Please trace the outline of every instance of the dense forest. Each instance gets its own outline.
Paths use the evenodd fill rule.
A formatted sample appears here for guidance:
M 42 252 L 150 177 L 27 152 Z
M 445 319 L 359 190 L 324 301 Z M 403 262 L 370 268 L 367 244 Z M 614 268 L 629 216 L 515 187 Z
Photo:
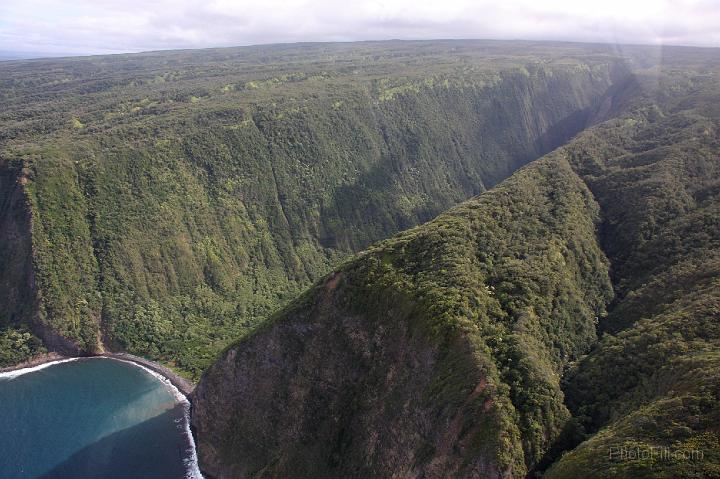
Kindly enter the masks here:
M 194 394 L 194 416 L 203 468 L 215 477 L 544 477 L 715 478 L 720 470 L 720 384 L 718 380 L 720 271 L 717 259 L 720 243 L 720 119 L 719 56 L 713 52 L 692 70 L 669 61 L 660 70 L 635 72 L 631 97 L 617 116 L 584 131 L 566 145 L 527 166 L 491 190 L 452 209 L 429 222 L 375 245 L 341 266 L 231 349 L 206 373 Z
M 125 351 L 156 360 L 199 382 L 193 394 L 193 423 L 202 470 L 210 477 L 265 477 L 720 478 L 720 53 L 714 49 L 481 41 L 435 41 L 286 45 L 26 61 L 0 63 L 0 366 L 17 364 L 47 350 L 72 355 Z
M 159 360 L 196 379 L 221 350 L 327 272 L 342 259 L 380 239 L 420 223 L 499 182 L 521 166 L 567 141 L 585 126 L 611 115 L 633 83 L 629 64 L 635 62 L 603 46 L 485 42 L 394 42 L 261 47 L 0 63 L 0 94 L 5 107 L 0 117 L 3 243 L 0 259 L 1 336 L 23 346 L 3 363 L 14 363 L 43 346 L 68 353 L 122 350 Z

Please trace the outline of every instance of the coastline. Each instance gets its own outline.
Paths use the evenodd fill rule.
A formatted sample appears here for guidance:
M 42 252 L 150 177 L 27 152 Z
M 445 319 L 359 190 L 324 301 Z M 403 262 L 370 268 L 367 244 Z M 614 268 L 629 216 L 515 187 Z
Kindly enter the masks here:
M 22 363 L 0 369 L 0 377 L 7 376 L 12 378 L 39 370 L 57 364 L 84 359 L 103 358 L 129 363 L 145 371 L 164 383 L 172 390 L 176 400 L 175 407 L 179 417 L 178 421 L 182 420 L 185 440 L 187 457 L 183 459 L 186 469 L 186 479 L 203 479 L 199 466 L 194 436 L 190 427 L 190 416 L 191 408 L 190 395 L 195 387 L 193 383 L 183 378 L 166 367 L 143 358 L 126 353 L 115 353 L 107 352 L 95 355 L 75 356 L 64 356 L 54 352 L 42 354 Z
M 32 368 L 49 363 L 73 358 L 72 357 L 63 355 L 53 352 L 41 354 L 21 363 L 14 365 L 0 368 L 0 373 L 14 372 L 19 370 Z
M 102 357 L 132 364 L 136 367 L 142 369 L 170 387 L 174 392 L 177 403 L 176 408 L 182 409 L 183 426 L 186 443 L 186 452 L 189 457 L 184 460 L 186 471 L 186 479 L 203 479 L 203 475 L 199 467 L 199 463 L 194 435 L 190 426 L 191 418 L 191 406 L 190 395 L 195 385 L 174 373 L 168 368 L 145 359 L 125 353 L 104 353 L 93 357 Z
M 195 389 L 195 384 L 173 372 L 168 368 L 152 361 L 126 353 L 120 353 L 106 352 L 95 355 L 79 356 L 66 356 L 53 352 L 49 352 L 34 357 L 24 362 L 11 366 L 0 368 L 0 374 L 14 372 L 18 372 L 25 369 L 34 370 L 38 367 L 71 360 L 84 358 L 103 357 L 135 363 L 148 369 L 162 376 L 167 380 L 185 396 L 189 402 L 191 392 Z
M 89 357 L 103 357 L 135 363 L 148 369 L 162 376 L 167 380 L 185 396 L 188 401 L 190 400 L 190 395 L 195 388 L 195 384 L 175 373 L 167 367 L 144 358 L 132 355 L 128 353 L 120 353 L 107 352 Z

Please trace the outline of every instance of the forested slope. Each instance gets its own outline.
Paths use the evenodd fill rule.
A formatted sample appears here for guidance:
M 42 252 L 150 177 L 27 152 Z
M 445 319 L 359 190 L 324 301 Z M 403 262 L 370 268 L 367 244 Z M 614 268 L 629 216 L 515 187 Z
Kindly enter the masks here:
M 594 233 L 598 210 L 589 192 L 566 161 L 544 160 L 526 168 L 495 189 L 423 225 L 373 247 L 340 269 L 227 353 L 206 374 L 195 392 L 193 418 L 204 468 L 212 477 L 290 476 L 299 477 L 462 477 L 523 477 L 569 418 L 558 383 L 564 363 L 586 351 L 595 339 L 595 321 L 612 295 L 607 266 Z
M 720 91 L 720 59 L 715 49 L 624 47 L 542 43 L 449 41 L 295 45 L 0 63 L 0 333 L 0 364 L 14 364 L 45 349 L 75 354 L 122 349 L 164 362 L 195 378 L 206 371 L 195 392 L 193 420 L 203 469 L 215 477 L 534 477 L 716 477 L 720 468 L 718 351 Z M 644 452 L 635 459 L 620 454 L 631 450 Z
M 427 220 L 447 208 L 490 187 L 527 162 L 560 145 L 590 123 L 613 114 L 634 85 L 629 60 L 605 46 L 487 42 L 392 42 L 388 43 L 282 46 L 0 63 L 3 102 L 2 153 L 3 191 L 10 191 L 18 181 L 27 200 L 7 203 L 8 228 L 23 232 L 3 242 L 3 261 L 26 261 L 16 266 L 34 279 L 20 297 L 5 286 L 7 301 L 0 322 L 14 338 L 28 327 L 51 348 L 71 353 L 121 349 L 169 363 L 192 375 L 200 374 L 219 350 L 331 269 L 341 258 L 389 235 Z M 3 285 L 17 284 L 15 270 L 3 269 Z M 28 251 L 30 240 L 33 254 L 18 258 L 15 251 Z
M 425 224 L 373 246 L 337 270 L 230 349 L 204 375 L 194 394 L 194 419 L 202 468 L 213 477 L 520 477 L 542 475 L 553 478 L 717 477 L 720 469 L 718 356 L 720 212 L 720 89 L 720 59 L 711 49 L 703 62 L 690 66 L 668 60 L 659 70 L 637 73 L 637 93 L 620 116 L 584 131 L 565 146 L 522 169 L 500 185 Z
M 600 325 L 606 333 L 591 353 L 572 367 L 564 380 L 568 404 L 581 426 L 578 439 L 589 433 L 596 433 L 551 469 L 548 478 L 598 477 L 662 478 L 666 477 L 705 478 L 720 476 L 720 283 L 720 93 L 716 74 L 699 76 L 686 83 L 677 79 L 683 76 L 676 73 L 662 84 L 655 102 L 663 107 L 643 109 L 632 121 L 611 122 L 571 146 L 567 155 L 583 174 L 605 213 L 601 237 L 612 263 L 617 296 L 608 316 Z M 681 91 L 666 95 L 672 85 Z

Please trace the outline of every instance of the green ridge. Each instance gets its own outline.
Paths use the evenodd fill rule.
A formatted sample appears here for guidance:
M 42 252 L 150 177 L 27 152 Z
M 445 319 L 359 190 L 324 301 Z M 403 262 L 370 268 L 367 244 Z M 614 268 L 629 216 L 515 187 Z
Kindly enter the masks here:
M 594 129 L 594 135 L 573 143 L 568 153 L 581 166 L 590 154 L 597 162 L 586 173 L 590 187 L 604 210 L 603 240 L 612 260 L 618 297 L 603 325 L 607 332 L 591 354 L 574 364 L 564 382 L 569 406 L 586 433 L 595 433 L 550 469 L 547 478 L 589 477 L 684 478 L 717 477 L 720 472 L 720 443 L 717 436 L 720 417 L 720 383 L 717 376 L 720 347 L 720 220 L 720 143 L 718 139 L 720 91 L 714 74 L 693 78 L 691 89 L 683 75 L 677 72 L 661 79 L 660 90 L 676 88 L 676 93 L 655 108 L 642 110 L 631 127 L 625 119 Z M 597 148 L 612 153 L 597 156 Z
M 207 372 L 194 395 L 194 420 L 205 470 L 213 476 L 275 476 L 322 477 L 430 474 L 437 469 L 448 475 L 467 476 L 487 469 L 523 478 L 528 467 L 537 462 L 569 418 L 559 383 L 564 364 L 588 350 L 595 339 L 595 322 L 612 295 L 606 262 L 594 235 L 598 209 L 589 192 L 566 161 L 551 157 L 521 170 L 499 186 L 425 224 L 372 247 L 326 279 L 233 348 Z M 305 409 L 323 403 L 322 414 Z

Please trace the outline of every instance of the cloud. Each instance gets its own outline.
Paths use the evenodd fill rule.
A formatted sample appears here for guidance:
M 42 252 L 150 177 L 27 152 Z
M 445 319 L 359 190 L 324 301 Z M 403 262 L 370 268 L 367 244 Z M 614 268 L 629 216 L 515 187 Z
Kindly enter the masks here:
M 429 0 L 291 1 L 269 0 L 4 0 L 0 6 L 0 50 L 74 54 L 142 51 L 175 48 L 189 48 L 305 41 L 346 41 L 370 39 L 488 38 L 507 39 L 535 39 L 720 46 L 720 0 L 605 0 L 594 2 L 575 0 L 508 0 L 503 2 L 482 0 Z

